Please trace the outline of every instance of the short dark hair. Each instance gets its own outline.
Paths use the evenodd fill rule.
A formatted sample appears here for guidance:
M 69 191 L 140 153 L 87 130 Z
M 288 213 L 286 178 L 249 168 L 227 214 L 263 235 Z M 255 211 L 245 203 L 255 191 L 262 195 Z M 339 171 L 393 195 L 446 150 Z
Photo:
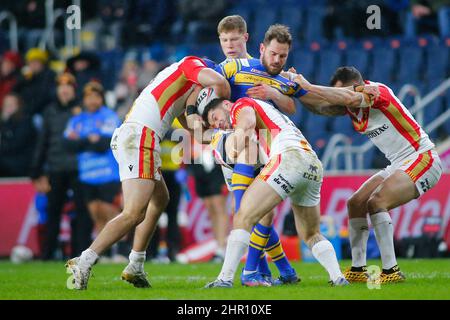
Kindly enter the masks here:
M 363 83 L 363 78 L 361 74 L 355 67 L 351 66 L 344 66 L 338 68 L 333 75 L 330 81 L 330 85 L 333 86 L 339 81 L 340 81 L 345 85 L 343 86 L 352 85 L 356 83 L 361 84 Z
M 214 109 L 224 101 L 226 99 L 220 98 L 216 98 L 212 100 L 205 106 L 202 116 L 204 122 L 209 125 L 208 120 L 208 112 Z
M 292 42 L 292 36 L 291 34 L 288 26 L 280 24 L 275 24 L 270 26 L 268 30 L 266 31 L 265 36 L 263 42 L 265 46 L 269 45 L 272 40 L 275 39 L 280 43 L 283 44 L 288 44 L 290 49 L 291 48 Z

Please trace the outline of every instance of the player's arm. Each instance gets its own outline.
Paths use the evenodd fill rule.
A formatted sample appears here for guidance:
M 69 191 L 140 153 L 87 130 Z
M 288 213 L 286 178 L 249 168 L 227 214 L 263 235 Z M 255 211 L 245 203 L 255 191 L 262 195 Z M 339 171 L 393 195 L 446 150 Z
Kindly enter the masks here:
M 274 98 L 271 99 L 284 113 L 289 114 L 294 114 L 296 110 L 296 106 L 293 98 L 285 95 L 273 88 L 272 89 L 276 92 Z
M 264 100 L 266 101 L 269 100 L 273 101 L 284 113 L 290 114 L 294 114 L 296 110 L 295 102 L 294 102 L 293 98 L 283 94 L 278 90 L 266 84 L 261 83 L 257 83 L 254 87 L 248 89 L 246 93 L 249 97 Z
M 256 117 L 254 109 L 251 107 L 247 107 L 243 106 L 245 107 L 240 107 L 235 116 L 236 120 L 234 128 L 236 130 L 229 136 L 230 143 L 232 143 L 233 149 L 230 156 L 233 158 L 237 157 L 242 151 L 245 147 L 246 148 L 254 133 L 256 125 Z
M 308 93 L 298 99 L 302 102 L 302 103 L 309 111 L 315 114 L 327 116 L 342 116 L 346 114 L 346 110 L 345 106 L 337 105 L 332 105 L 321 97 L 313 93 L 308 92 Z
M 187 79 L 203 87 L 213 87 L 217 95 L 220 97 L 228 99 L 230 95 L 231 90 L 227 80 L 220 74 L 212 69 L 206 67 L 205 63 L 199 58 L 194 56 L 190 56 L 185 58 L 179 67 L 182 72 Z
M 191 129 L 193 130 L 198 129 L 203 127 L 203 123 L 202 119 L 200 115 L 198 115 L 196 108 L 196 100 L 200 91 L 202 90 L 201 86 L 197 85 L 195 85 L 194 89 L 189 96 L 186 102 L 186 106 L 185 113 L 183 118 L 185 121 L 187 126 L 182 126 L 187 129 Z
M 204 68 L 199 72 L 198 77 L 198 83 L 203 87 L 212 87 L 217 95 L 222 98 L 229 99 L 231 92 L 230 86 L 227 80 L 220 74 L 213 70 L 208 68 Z
M 185 114 L 183 114 L 177 117 L 177 118 L 183 128 L 189 132 L 191 136 L 193 136 L 196 141 L 201 144 L 208 144 L 212 141 L 213 130 L 205 128 L 203 125 L 202 119 L 196 120 L 196 128 L 197 126 L 201 127 L 201 130 L 199 131 L 190 128 L 186 117 Z
M 297 75 L 293 80 L 297 83 L 303 88 L 309 92 L 321 97 L 331 105 L 338 105 L 350 107 L 355 108 L 359 107 L 362 108 L 371 106 L 373 102 L 373 95 L 364 92 L 364 86 L 360 87 L 359 91 L 354 91 L 347 88 L 339 88 L 322 86 L 318 85 L 314 85 L 310 83 L 301 75 Z

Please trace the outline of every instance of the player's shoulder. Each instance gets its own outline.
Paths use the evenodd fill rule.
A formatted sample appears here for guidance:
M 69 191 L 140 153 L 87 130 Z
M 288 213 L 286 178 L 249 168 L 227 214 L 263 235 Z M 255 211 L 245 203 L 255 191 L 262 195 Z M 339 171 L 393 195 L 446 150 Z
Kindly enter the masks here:
M 243 67 L 248 67 L 256 63 L 252 60 L 259 61 L 258 59 L 248 58 L 228 58 L 226 59 L 220 63 L 220 66 L 225 66 L 236 65 L 238 69 L 241 69 Z
M 255 100 L 251 98 L 247 97 L 243 97 L 236 100 L 232 107 L 232 112 L 247 107 L 253 108 L 255 103 Z

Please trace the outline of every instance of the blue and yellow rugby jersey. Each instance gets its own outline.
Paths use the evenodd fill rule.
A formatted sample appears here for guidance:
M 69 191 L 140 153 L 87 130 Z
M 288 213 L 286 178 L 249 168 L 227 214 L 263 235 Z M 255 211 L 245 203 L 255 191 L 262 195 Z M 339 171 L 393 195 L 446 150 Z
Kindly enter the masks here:
M 259 59 L 250 58 L 252 59 L 228 59 L 216 66 L 215 70 L 220 73 L 229 81 L 231 89 L 231 100 L 234 101 L 247 96 L 246 91 L 257 83 L 264 83 L 276 89 L 285 95 L 298 98 L 307 93 L 307 91 L 303 89 L 296 83 L 279 75 L 273 76 L 269 74 L 261 63 Z M 268 101 L 274 105 L 275 105 L 272 101 Z

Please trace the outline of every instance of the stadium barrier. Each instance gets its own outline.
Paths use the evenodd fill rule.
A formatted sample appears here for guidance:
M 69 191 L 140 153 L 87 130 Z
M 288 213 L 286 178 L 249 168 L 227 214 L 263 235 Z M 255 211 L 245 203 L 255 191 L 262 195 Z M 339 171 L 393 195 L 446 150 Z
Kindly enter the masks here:
M 37 231 L 38 225 L 38 215 L 35 203 L 35 191 L 29 179 L 0 179 L 0 242 L 0 256 L 4 257 L 8 256 L 15 245 L 22 244 L 32 249 L 36 256 L 39 252 Z M 392 220 L 395 227 L 395 239 L 422 237 L 424 222 L 427 218 L 434 217 L 440 221 L 441 234 L 450 249 L 450 173 L 445 173 L 437 185 L 422 197 L 391 211 Z M 338 175 L 325 177 L 322 189 L 321 210 L 323 215 L 331 217 L 339 234 L 344 234 L 348 224 L 346 204 L 347 200 L 370 175 L 363 174 L 361 175 Z M 211 241 L 212 237 L 211 227 L 206 210 L 201 200 L 192 191 L 192 199 L 188 202 L 184 197 L 181 201 L 179 209 L 181 217 L 180 226 L 183 237 L 183 246 L 187 247 Z M 290 210 L 289 202 L 285 201 L 276 208 L 275 227 L 281 235 L 284 219 Z M 66 216 L 62 221 L 62 229 L 61 238 L 67 240 L 70 226 Z M 189 189 L 194 191 L 193 180 L 189 180 Z M 209 245 L 208 250 L 214 250 L 214 245 Z M 196 256 L 200 261 L 202 257 Z

